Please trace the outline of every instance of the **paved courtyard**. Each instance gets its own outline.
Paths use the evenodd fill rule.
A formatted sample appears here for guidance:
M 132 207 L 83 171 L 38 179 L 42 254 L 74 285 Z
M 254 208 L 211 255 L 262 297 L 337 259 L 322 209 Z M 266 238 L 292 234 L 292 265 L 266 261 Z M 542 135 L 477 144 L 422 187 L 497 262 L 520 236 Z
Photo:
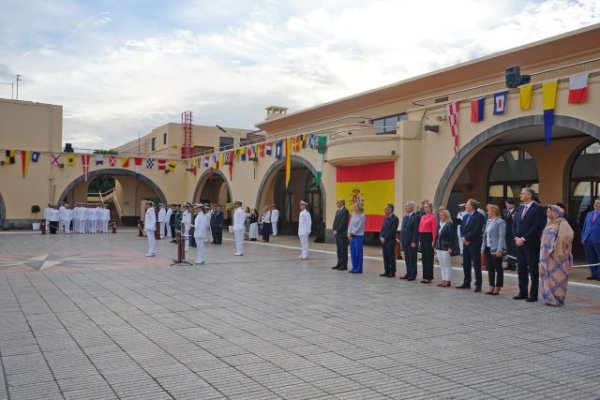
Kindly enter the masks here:
M 308 261 L 297 260 L 298 250 L 273 244 L 247 243 L 244 257 L 233 257 L 233 242 L 225 241 L 223 246 L 207 246 L 207 265 L 169 267 L 176 246 L 164 240 L 158 242 L 159 257 L 145 259 L 145 241 L 133 231 L 123 231 L 117 234 L 54 236 L 20 232 L 0 232 L 0 399 L 491 399 L 600 399 L 600 287 L 578 284 L 570 285 L 565 308 L 513 301 L 516 280 L 509 276 L 507 286 L 499 297 L 379 277 L 381 261 L 367 259 L 364 275 L 356 275 L 330 270 L 336 256 L 327 252 L 314 252 Z M 454 284 L 462 274 L 454 270 Z

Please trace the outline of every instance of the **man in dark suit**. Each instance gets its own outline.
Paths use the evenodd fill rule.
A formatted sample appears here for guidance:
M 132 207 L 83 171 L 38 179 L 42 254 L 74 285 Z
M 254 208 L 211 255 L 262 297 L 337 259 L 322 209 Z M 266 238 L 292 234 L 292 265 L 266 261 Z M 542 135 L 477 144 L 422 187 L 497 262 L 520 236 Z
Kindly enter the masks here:
M 336 240 L 337 256 L 337 264 L 331 269 L 340 270 L 347 270 L 348 258 L 348 246 L 349 244 L 347 235 L 349 222 L 349 213 L 345 205 L 345 199 L 339 199 L 336 204 L 337 208 L 333 224 L 333 234 Z
M 394 208 L 393 204 L 387 204 L 384 210 L 385 215 L 383 224 L 379 235 L 380 241 L 382 244 L 383 251 L 384 273 L 379 276 L 386 277 L 395 277 L 396 271 L 395 243 L 396 237 L 396 233 L 399 223 L 398 217 L 393 214 Z
M 457 289 L 470 289 L 472 277 L 471 274 L 471 264 L 475 274 L 475 292 L 480 292 L 482 284 L 481 257 L 481 250 L 484 224 L 485 220 L 482 214 L 477 210 L 478 206 L 478 202 L 473 199 L 469 199 L 465 204 L 465 214 L 463 217 L 461 227 L 461 240 L 463 244 L 463 264 L 464 280 L 462 285 L 457 287 Z
M 507 198 L 505 201 L 505 205 L 506 207 L 502 213 L 502 217 L 506 224 L 506 235 L 505 239 L 507 247 L 507 253 L 506 264 L 505 270 L 509 270 L 516 271 L 516 245 L 514 241 L 514 237 L 512 232 L 512 228 L 515 212 L 516 212 L 515 201 L 513 198 Z
M 214 244 L 218 245 L 222 245 L 222 231 L 224 219 L 224 215 L 221 209 L 221 206 L 217 204 L 215 210 L 211 216 L 210 222 L 212 235 L 214 240 Z
M 588 212 L 585 218 L 582 231 L 581 239 L 586 256 L 587 261 L 590 265 L 590 276 L 585 279 L 591 280 L 600 280 L 600 267 L 597 265 L 600 261 L 600 198 L 598 198 L 594 201 L 593 210 Z
M 515 212 L 513 224 L 513 230 L 514 240 L 517 247 L 517 266 L 519 286 L 519 294 L 512 299 L 519 300 L 525 299 L 529 302 L 536 302 L 538 298 L 539 274 L 539 260 L 541 241 L 541 236 L 547 221 L 547 217 L 543 207 L 533 200 L 535 193 L 532 188 L 527 187 L 521 188 L 520 197 L 521 205 Z M 529 290 L 529 276 L 531 279 L 531 289 Z
M 415 281 L 417 274 L 417 255 L 418 231 L 420 216 L 415 212 L 416 204 L 414 201 L 408 201 L 405 206 L 405 215 L 403 219 L 401 227 L 402 247 L 404 254 L 406 269 L 406 274 L 399 278 L 411 281 Z

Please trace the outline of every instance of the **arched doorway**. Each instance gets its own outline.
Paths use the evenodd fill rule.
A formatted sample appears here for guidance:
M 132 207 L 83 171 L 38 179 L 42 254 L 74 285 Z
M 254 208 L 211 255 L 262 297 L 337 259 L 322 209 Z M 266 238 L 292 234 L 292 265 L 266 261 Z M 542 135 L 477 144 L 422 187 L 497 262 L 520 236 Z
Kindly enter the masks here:
M 232 202 L 231 191 L 228 183 L 223 173 L 219 170 L 215 170 L 211 171 L 207 171 L 203 172 L 199 179 L 194 192 L 193 199 L 194 202 L 202 202 L 220 204 L 224 209 L 226 204 Z
M 266 205 L 275 204 L 280 211 L 279 230 L 282 234 L 297 234 L 299 209 L 299 201 L 303 200 L 309 203 L 309 209 L 312 219 L 312 230 L 311 234 L 317 240 L 324 240 L 324 223 L 325 219 L 324 210 L 325 199 L 322 185 L 317 185 L 315 177 L 316 172 L 311 164 L 304 158 L 292 155 L 291 173 L 290 182 L 286 189 L 285 184 L 284 160 L 278 161 L 272 165 L 264 176 L 260 185 L 256 203 L 257 209 L 261 209 Z
M 167 204 L 166 197 L 160 188 L 151 180 L 143 175 L 137 175 L 132 171 L 115 168 L 89 172 L 87 182 L 82 174 L 65 188 L 58 199 L 69 204 L 73 207 L 76 203 L 111 203 L 111 219 L 119 221 L 126 226 L 137 226 L 143 211 L 142 203 L 145 199 Z M 96 179 L 107 181 L 114 179 L 114 186 L 103 193 L 99 193 L 94 189 L 92 193 L 89 192 L 90 184 L 94 183 Z
M 594 200 L 600 197 L 600 142 L 593 142 L 578 152 L 571 168 L 569 178 L 569 214 L 576 218 L 581 229 L 587 211 L 592 209 Z
M 497 157 L 492 163 L 488 177 L 488 186 L 486 203 L 493 203 L 503 207 L 504 201 L 508 198 L 518 199 L 521 188 L 527 186 L 539 193 L 539 181 L 537 169 L 534 159 L 527 151 L 519 148 L 515 148 L 504 152 Z
M 569 159 L 573 148 L 581 148 L 582 143 L 589 143 L 589 136 L 600 139 L 600 127 L 576 118 L 565 116 L 556 116 L 553 132 L 552 144 L 548 147 L 544 147 L 543 116 L 535 115 L 510 120 L 487 129 L 465 144 L 460 150 L 457 158 L 451 160 L 441 177 L 434 198 L 435 205 L 446 204 L 453 214 L 458 204 L 471 197 L 483 202 L 488 200 L 490 186 L 488 182 L 493 162 L 504 153 L 516 148 L 526 151 L 536 165 L 538 176 L 537 182 L 529 175 L 527 181 L 533 184 L 537 183 L 542 202 L 569 202 L 568 191 L 564 177 L 569 165 Z M 513 182 L 508 182 L 506 187 L 513 185 L 519 184 L 518 179 Z M 521 162 L 528 163 L 523 152 Z M 499 186 L 494 186 L 495 195 Z M 504 196 L 504 183 L 501 190 Z

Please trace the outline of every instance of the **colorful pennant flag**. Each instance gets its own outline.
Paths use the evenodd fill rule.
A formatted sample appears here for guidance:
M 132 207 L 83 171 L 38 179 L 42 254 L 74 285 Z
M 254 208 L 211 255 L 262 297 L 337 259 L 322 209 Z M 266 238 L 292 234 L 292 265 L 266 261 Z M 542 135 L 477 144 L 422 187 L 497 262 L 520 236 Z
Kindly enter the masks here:
M 286 189 L 288 188 L 290 179 L 291 177 L 291 156 L 292 138 L 288 137 L 285 141 L 285 147 L 286 145 L 285 152 L 285 185 Z
M 81 157 L 81 161 L 83 169 L 84 175 L 84 181 L 87 182 L 88 174 L 89 170 L 90 156 L 89 154 L 82 154 Z
M 169 160 L 167 164 L 167 168 L 165 172 L 166 173 L 173 171 L 174 171 L 177 165 L 177 162 L 174 160 Z
M 575 76 L 571 76 L 569 79 L 569 89 L 568 104 L 579 104 L 587 102 L 588 94 L 588 73 Z
M 15 155 L 15 151 L 13 150 L 6 150 L 5 153 L 5 164 L 15 164 L 16 162 Z
M 146 161 L 146 168 L 149 169 L 153 169 L 154 167 L 154 159 L 152 158 L 147 158 Z
M 265 152 L 266 156 L 271 156 L 272 154 L 272 143 L 266 143 L 265 146 Z
M 129 168 L 129 157 L 121 157 L 121 167 L 124 168 Z
M 279 161 L 282 157 L 283 146 L 283 142 L 284 141 L 280 140 L 276 142 L 275 143 L 275 158 Z
M 222 151 L 219 155 L 219 165 L 223 166 L 225 162 L 225 153 L 223 152 Z
M 75 166 L 75 162 L 76 158 L 74 154 L 69 154 L 65 156 L 66 160 L 66 165 L 70 167 L 74 167 Z
M 104 155 L 100 154 L 96 154 L 95 159 L 95 165 L 103 165 L 104 163 Z
M 471 122 L 476 123 L 481 122 L 484 118 L 484 109 L 485 99 L 486 98 L 482 97 L 477 99 L 471 100 Z
M 500 92 L 494 93 L 494 104 L 493 115 L 503 115 L 505 111 L 507 95 L 508 91 L 504 91 Z
M 246 161 L 246 147 L 242 147 L 240 150 L 240 155 L 241 161 Z
M 554 112 L 556 104 L 556 98 L 558 86 L 558 80 L 548 82 L 544 82 L 542 85 L 543 109 L 544 121 L 544 130 L 545 146 L 547 147 L 551 144 L 552 132 L 554 121 Z
M 265 156 L 265 145 L 263 144 L 259 144 L 258 147 L 258 153 L 260 158 L 264 158 Z
M 204 157 L 201 161 L 202 168 L 208 168 L 209 166 L 209 157 Z
M 166 170 L 166 160 L 162 159 L 159 159 L 158 162 L 158 169 L 161 170 Z
M 300 146 L 303 150 L 304 149 L 306 148 L 307 140 L 307 135 L 305 134 L 301 134 L 300 137 Z
M 318 155 L 317 160 L 316 181 L 318 187 L 321 181 L 322 174 L 324 161 L 324 155 L 326 148 L 327 140 L 327 136 L 323 135 L 322 136 L 318 136 L 317 141 L 317 147 Z
M 39 160 L 40 156 L 40 152 L 34 151 L 32 152 L 31 153 L 31 161 L 37 163 Z
M 21 154 L 22 170 L 22 178 L 26 178 L 27 173 L 31 156 L 30 151 L 28 151 L 22 150 L 20 156 Z
M 60 161 L 61 154 L 51 154 L 51 159 L 52 157 L 51 164 L 52 165 L 60 166 L 61 164 L 61 159 Z
M 257 146 L 253 145 L 247 147 L 247 157 L 249 161 L 258 161 Z
M 308 141 L 309 147 L 310 149 L 314 149 L 317 148 L 317 135 L 314 133 L 310 133 L 309 136 Z
M 531 108 L 533 89 L 533 85 L 531 84 L 527 84 L 525 85 L 524 85 L 519 88 L 520 100 L 520 108 L 525 111 L 530 109 Z
M 117 157 L 113 155 L 114 156 L 109 156 L 109 166 L 114 167 L 117 165 Z
M 447 105 L 446 113 L 450 126 L 453 141 L 453 146 L 456 158 L 458 158 L 459 138 L 458 116 L 459 108 L 459 102 L 452 102 Z
M 355 204 L 362 204 L 364 208 L 364 212 L 366 216 L 365 229 L 366 232 L 379 232 L 384 221 L 384 216 L 383 211 L 388 203 L 394 203 L 395 177 L 395 165 L 394 161 L 384 162 L 351 166 L 340 166 L 336 167 L 336 199 L 345 199 L 347 204 L 351 207 Z
M 141 169 L 142 161 L 143 161 L 142 157 L 134 157 L 135 171 L 135 176 L 138 180 L 141 174 Z
M 233 150 L 229 150 L 225 155 L 225 164 L 229 166 L 229 172 L 230 180 L 232 180 L 233 168 L 235 153 L 235 151 Z

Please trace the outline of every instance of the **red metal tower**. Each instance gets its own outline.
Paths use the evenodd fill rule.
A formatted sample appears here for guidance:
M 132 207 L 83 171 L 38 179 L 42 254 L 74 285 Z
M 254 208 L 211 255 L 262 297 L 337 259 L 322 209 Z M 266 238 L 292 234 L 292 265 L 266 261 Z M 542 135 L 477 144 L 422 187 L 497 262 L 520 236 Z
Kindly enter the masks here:
M 182 123 L 184 135 L 184 139 L 183 144 L 181 150 L 181 155 L 182 159 L 192 158 L 193 154 L 192 133 L 192 111 L 187 110 L 182 113 Z

